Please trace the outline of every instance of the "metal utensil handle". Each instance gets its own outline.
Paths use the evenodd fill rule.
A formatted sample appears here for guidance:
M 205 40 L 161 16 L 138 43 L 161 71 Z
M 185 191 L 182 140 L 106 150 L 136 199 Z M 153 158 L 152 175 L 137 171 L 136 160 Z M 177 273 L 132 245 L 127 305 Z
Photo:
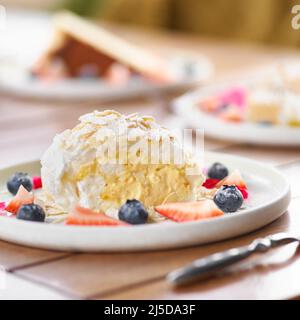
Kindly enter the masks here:
M 181 284 L 189 282 L 196 279 L 205 278 L 213 274 L 217 271 L 236 262 L 240 261 L 246 258 L 252 254 L 253 250 L 252 248 L 248 246 L 232 249 L 222 252 L 211 255 L 205 258 L 199 259 L 195 261 L 190 265 L 184 268 L 172 272 L 168 275 L 168 279 L 171 283 L 176 284 Z
M 266 252 L 272 248 L 287 244 L 295 241 L 300 242 L 299 237 L 290 235 L 283 233 L 279 233 L 263 238 L 256 239 L 247 246 L 232 249 L 214 254 L 204 258 L 198 259 L 186 267 L 174 271 L 168 274 L 167 280 L 173 284 L 178 285 L 190 282 L 193 280 L 206 278 L 214 274 L 221 269 L 231 265 L 248 257 L 253 253 Z

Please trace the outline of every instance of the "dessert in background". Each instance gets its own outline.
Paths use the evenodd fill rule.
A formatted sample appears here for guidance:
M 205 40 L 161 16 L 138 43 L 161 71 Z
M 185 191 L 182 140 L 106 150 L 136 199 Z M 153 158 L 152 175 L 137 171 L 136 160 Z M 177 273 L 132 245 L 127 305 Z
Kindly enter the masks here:
M 32 74 L 42 79 L 77 78 L 101 78 L 112 84 L 126 84 L 131 77 L 143 77 L 150 81 L 166 83 L 172 83 L 174 78 L 166 60 L 148 51 L 130 43 L 95 24 L 70 12 L 62 12 L 55 15 L 53 19 L 54 35 L 48 48 L 32 68 Z
M 295 127 L 300 127 L 300 68 L 299 64 L 289 63 L 277 65 L 267 70 L 259 76 L 247 82 L 244 81 L 237 85 L 230 86 L 204 98 L 199 99 L 197 104 L 200 110 L 207 113 L 229 122 L 250 122 L 265 125 L 285 125 Z

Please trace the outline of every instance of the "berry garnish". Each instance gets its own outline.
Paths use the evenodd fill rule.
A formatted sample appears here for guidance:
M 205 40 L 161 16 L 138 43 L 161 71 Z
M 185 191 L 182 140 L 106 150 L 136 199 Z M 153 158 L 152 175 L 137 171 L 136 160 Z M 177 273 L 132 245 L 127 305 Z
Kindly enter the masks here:
M 34 204 L 27 204 L 21 206 L 18 211 L 17 214 L 16 218 L 22 220 L 40 222 L 44 222 L 46 216 L 44 211 L 42 207 L 38 205 Z
M 232 186 L 233 185 L 237 187 L 241 192 L 243 195 L 244 199 L 247 199 L 248 197 L 247 185 L 246 184 L 239 171 L 240 170 L 235 170 L 228 176 L 217 184 L 216 187 L 219 188 L 224 185 Z
M 93 226 L 123 226 L 128 224 L 112 218 L 108 216 L 101 212 L 96 212 L 89 209 L 78 206 L 74 206 L 69 212 L 66 220 L 66 224 L 69 225 Z
M 214 197 L 214 201 L 219 208 L 224 212 L 227 213 L 231 212 L 235 212 L 242 206 L 243 202 L 243 196 L 242 194 L 236 186 L 228 186 L 224 185 L 215 195 Z
M 6 207 L 5 210 L 11 213 L 16 214 L 21 206 L 27 204 L 33 204 L 34 200 L 34 196 L 23 187 L 23 185 L 21 185 L 17 193 L 13 199 L 11 200 L 10 201 Z
M 208 169 L 208 177 L 212 179 L 216 179 L 221 180 L 228 176 L 229 172 L 228 170 L 223 164 L 216 162 Z
M 29 192 L 31 192 L 33 188 L 33 186 L 32 181 L 30 177 L 27 173 L 18 172 L 13 175 L 10 178 L 7 182 L 7 187 L 8 191 L 14 195 L 16 195 L 21 185 Z
M 5 202 L 0 202 L 0 215 L 5 213 L 6 212 L 5 207 L 6 209 L 6 205 Z
M 220 181 L 219 179 L 215 179 L 207 178 L 203 184 L 201 185 L 204 187 L 208 189 L 212 189 L 216 187 L 216 186 Z
M 174 221 L 179 222 L 195 221 L 214 217 L 223 215 L 224 214 L 215 204 L 211 199 L 208 199 L 195 202 L 168 203 L 155 207 L 155 210 L 164 216 Z
M 38 189 L 42 188 L 42 180 L 40 176 L 33 176 L 32 179 L 33 185 L 33 189 Z
M 148 218 L 148 212 L 140 201 L 134 199 L 132 200 L 127 200 L 125 204 L 124 204 L 120 207 L 118 215 L 120 220 L 127 222 L 131 224 L 145 224 Z
M 245 200 L 248 199 L 249 196 L 247 188 L 240 188 L 238 185 L 237 187 L 240 191 L 242 193 L 243 197 Z

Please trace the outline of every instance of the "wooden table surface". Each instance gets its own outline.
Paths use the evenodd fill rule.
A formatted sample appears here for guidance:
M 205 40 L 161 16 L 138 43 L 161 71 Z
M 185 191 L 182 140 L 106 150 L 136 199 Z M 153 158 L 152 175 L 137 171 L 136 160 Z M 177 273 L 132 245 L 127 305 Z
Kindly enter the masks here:
M 250 234 L 227 241 L 185 249 L 143 253 L 131 253 L 79 254 L 48 251 L 24 247 L 0 241 L 0 268 L 4 269 L 6 285 L 0 289 L 0 299 L 20 298 L 31 299 L 194 299 L 286 299 L 300 296 L 300 258 L 294 244 L 273 251 L 269 254 L 251 259 L 228 270 L 224 276 L 176 290 L 171 288 L 164 279 L 167 272 L 186 264 L 197 258 L 222 250 L 246 244 L 255 238 L 279 231 L 300 231 L 300 148 L 268 148 L 217 141 L 205 138 L 205 150 L 229 153 L 256 159 L 277 167 L 288 176 L 292 187 L 292 201 L 288 212 L 278 220 L 266 227 Z M 0 167 L 14 164 L 39 158 L 56 133 L 75 125 L 79 115 L 96 109 L 114 108 L 123 113 L 135 111 L 153 115 L 162 123 L 171 126 L 180 124 L 180 120 L 168 112 L 167 107 L 172 95 L 158 95 L 127 101 L 117 101 L 106 104 L 102 102 L 78 103 L 57 103 L 11 97 L 0 92 Z M 280 57 L 296 57 L 299 52 L 277 48 L 267 48 L 236 44 L 190 36 L 129 30 L 122 28 L 116 28 L 117 32 L 146 46 L 158 49 L 172 50 L 179 48 L 207 54 L 217 66 L 217 77 L 272 61 Z

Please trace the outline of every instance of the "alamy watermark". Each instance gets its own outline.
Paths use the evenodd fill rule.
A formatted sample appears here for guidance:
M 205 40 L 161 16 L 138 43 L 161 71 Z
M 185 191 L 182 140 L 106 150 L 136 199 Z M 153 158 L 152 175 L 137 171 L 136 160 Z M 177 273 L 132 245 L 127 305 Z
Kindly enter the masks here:
M 293 17 L 291 21 L 291 25 L 294 30 L 299 30 L 300 28 L 300 4 L 298 5 L 294 5 L 292 8 L 291 12 L 293 16 Z
M 105 130 L 100 130 L 93 138 L 97 144 L 96 156 L 103 165 L 107 164 L 114 165 L 118 164 L 135 165 L 157 165 L 164 164 L 183 165 L 189 162 L 192 155 L 197 158 L 197 162 L 203 164 L 204 146 L 204 131 L 201 129 L 173 129 L 169 132 L 161 129 L 152 129 L 143 135 L 140 130 L 132 128 L 130 130 L 122 128 L 107 129 Z M 198 168 L 188 167 L 186 174 L 191 175 L 199 173 L 193 171 Z
M 5 30 L 6 26 L 6 10 L 4 6 L 0 5 L 0 31 Z

